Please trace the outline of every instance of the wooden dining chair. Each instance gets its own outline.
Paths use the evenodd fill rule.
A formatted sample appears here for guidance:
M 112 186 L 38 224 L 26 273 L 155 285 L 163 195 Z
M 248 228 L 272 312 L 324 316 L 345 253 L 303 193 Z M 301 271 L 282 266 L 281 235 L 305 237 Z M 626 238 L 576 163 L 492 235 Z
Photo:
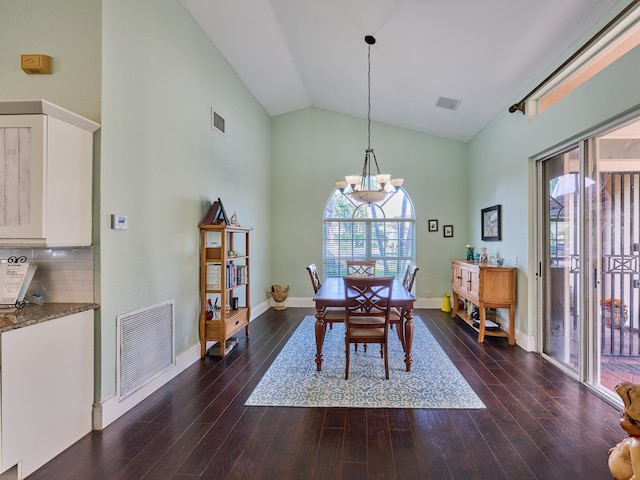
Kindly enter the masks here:
M 407 266 L 403 280 L 402 285 L 410 292 L 412 291 L 415 280 L 416 274 L 419 269 L 420 268 L 410 262 Z
M 390 328 L 395 329 L 404 350 L 404 331 L 403 327 L 404 309 L 399 309 L 396 307 L 391 307 L 390 312 Z M 415 280 L 416 274 L 419 269 L 415 264 L 409 263 L 405 272 L 402 284 L 411 294 Z
M 309 273 L 313 289 L 316 294 L 322 285 L 322 284 L 319 277 L 315 263 L 312 263 L 306 267 L 306 269 Z
M 326 307 L 323 311 L 324 320 L 325 320 L 324 326 L 326 331 L 328 325 L 331 330 L 333 327 L 333 323 L 343 323 L 345 318 L 345 309 L 340 307 Z M 322 285 L 315 263 L 313 263 L 305 267 L 309 274 L 314 292 L 316 294 Z
M 347 274 L 349 276 L 360 276 L 371 277 L 375 276 L 376 260 L 346 260 Z
M 358 276 L 371 277 L 375 276 L 376 260 L 346 260 L 347 274 L 349 276 Z M 355 343 L 354 350 L 358 350 L 358 343 Z M 367 346 L 365 343 L 364 347 L 364 351 L 367 352 Z
M 366 345 L 371 343 L 380 344 L 381 354 L 384 360 L 385 378 L 389 380 L 388 339 L 390 302 L 394 277 L 352 277 L 346 276 L 344 280 L 346 314 L 345 321 L 345 347 L 346 357 L 345 380 L 348 380 L 350 365 L 350 344 L 362 343 Z

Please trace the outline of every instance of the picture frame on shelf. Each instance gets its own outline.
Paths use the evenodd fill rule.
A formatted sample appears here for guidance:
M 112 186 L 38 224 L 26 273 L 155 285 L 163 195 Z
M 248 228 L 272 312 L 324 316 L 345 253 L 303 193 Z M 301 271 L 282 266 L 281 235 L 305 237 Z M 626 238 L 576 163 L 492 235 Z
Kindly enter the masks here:
M 481 211 L 481 237 L 482 241 L 501 241 L 501 205 L 495 205 L 490 207 L 484 208 Z
M 213 202 L 210 208 L 202 222 L 203 225 L 229 225 L 229 220 L 226 213 L 223 205 L 219 197 L 217 200 Z
M 448 238 L 453 237 L 454 235 L 454 226 L 452 225 L 443 225 L 443 237 Z
M 224 225 L 229 225 L 230 223 L 222 202 L 220 198 L 216 199 L 219 206 L 219 211 L 218 216 L 215 222 L 214 221 L 215 224 Z
M 437 232 L 438 230 L 438 220 L 436 219 L 429 219 L 428 222 L 428 231 L 431 232 Z

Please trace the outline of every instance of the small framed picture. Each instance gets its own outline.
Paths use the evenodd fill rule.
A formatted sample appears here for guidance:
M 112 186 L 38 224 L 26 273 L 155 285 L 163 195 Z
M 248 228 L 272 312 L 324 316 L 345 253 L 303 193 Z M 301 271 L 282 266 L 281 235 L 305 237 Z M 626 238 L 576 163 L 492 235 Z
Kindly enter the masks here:
M 501 241 L 501 205 L 496 205 L 481 210 L 481 239 L 484 241 Z
M 443 236 L 446 237 L 453 237 L 454 235 L 454 226 L 452 225 L 444 225 L 443 228 Z
M 431 232 L 437 232 L 438 230 L 438 220 L 436 219 L 432 219 L 428 220 L 428 231 Z

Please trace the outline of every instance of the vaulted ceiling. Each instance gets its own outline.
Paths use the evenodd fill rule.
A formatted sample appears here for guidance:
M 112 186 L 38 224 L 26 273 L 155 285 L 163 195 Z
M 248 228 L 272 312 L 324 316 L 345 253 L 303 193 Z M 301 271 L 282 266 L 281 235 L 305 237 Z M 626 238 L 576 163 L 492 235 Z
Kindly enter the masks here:
M 371 48 L 371 116 L 372 120 L 466 142 L 470 140 L 500 112 L 519 100 L 534 81 L 549 73 L 565 60 L 567 50 L 605 16 L 617 0 L 232 0 L 180 0 L 267 112 L 274 116 L 311 106 L 360 117 L 367 118 L 367 46 L 363 37 L 373 35 L 377 41 Z M 461 101 L 456 111 L 436 106 L 440 97 Z

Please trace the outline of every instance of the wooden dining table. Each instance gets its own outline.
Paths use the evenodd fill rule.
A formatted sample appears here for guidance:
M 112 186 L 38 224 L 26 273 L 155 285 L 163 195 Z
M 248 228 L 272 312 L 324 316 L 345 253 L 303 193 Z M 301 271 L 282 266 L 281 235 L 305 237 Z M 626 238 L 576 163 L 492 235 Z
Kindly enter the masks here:
M 317 371 L 321 371 L 323 359 L 322 351 L 326 329 L 325 328 L 324 312 L 327 307 L 345 307 L 344 277 L 328 277 L 324 282 L 313 298 L 316 306 L 315 338 L 316 342 L 316 357 Z M 393 283 L 391 298 L 391 306 L 397 308 L 400 312 L 404 312 L 402 324 L 396 328 L 403 328 L 406 371 L 410 371 L 412 360 L 413 318 L 412 314 L 415 298 L 396 278 Z

